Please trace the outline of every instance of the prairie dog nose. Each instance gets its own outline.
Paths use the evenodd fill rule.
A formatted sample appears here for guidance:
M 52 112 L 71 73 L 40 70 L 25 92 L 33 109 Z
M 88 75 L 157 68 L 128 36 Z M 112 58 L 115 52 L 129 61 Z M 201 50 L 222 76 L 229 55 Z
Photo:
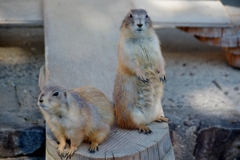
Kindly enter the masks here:
M 143 25 L 144 24 L 137 24 L 137 25 L 140 29 Z
M 43 101 L 44 100 L 40 99 L 39 102 L 42 103 Z

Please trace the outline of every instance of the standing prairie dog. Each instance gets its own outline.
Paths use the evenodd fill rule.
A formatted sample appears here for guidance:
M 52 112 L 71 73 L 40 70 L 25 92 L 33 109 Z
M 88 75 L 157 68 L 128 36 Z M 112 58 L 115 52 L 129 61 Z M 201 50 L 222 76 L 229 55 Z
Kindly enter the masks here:
M 57 139 L 59 143 L 57 150 L 59 155 L 65 157 L 63 151 L 66 145 L 66 140 L 69 139 L 71 144 L 69 149 L 66 155 L 69 159 L 71 157 L 83 140 L 91 143 L 89 150 L 92 154 L 93 153 L 98 150 L 98 144 L 101 144 L 108 136 L 110 132 L 110 128 L 113 124 L 114 118 L 113 108 L 110 102 L 107 98 L 102 92 L 97 89 L 93 87 L 83 87 L 75 89 L 70 91 L 62 88 L 58 86 L 46 86 L 43 90 L 39 97 L 38 102 L 40 109 L 44 116 L 48 125 L 53 133 Z
M 127 15 L 123 21 L 121 27 L 121 32 L 118 47 L 118 64 L 113 95 L 116 119 L 119 127 L 127 129 L 136 129 L 146 134 L 153 132 L 146 125 L 154 121 L 162 122 L 163 121 L 168 122 L 167 118 L 163 117 L 163 112 L 161 103 L 161 99 L 163 91 L 163 83 L 165 80 L 165 68 L 164 70 L 165 63 L 162 55 L 158 38 L 152 26 L 152 22 L 146 11 L 142 9 L 132 9 Z

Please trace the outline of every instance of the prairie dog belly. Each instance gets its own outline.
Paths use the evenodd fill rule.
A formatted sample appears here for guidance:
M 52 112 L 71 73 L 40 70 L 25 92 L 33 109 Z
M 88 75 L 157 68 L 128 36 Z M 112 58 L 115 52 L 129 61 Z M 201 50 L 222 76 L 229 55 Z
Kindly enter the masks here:
M 129 41 L 124 41 L 119 43 L 123 46 L 122 47 L 119 51 L 122 55 L 126 55 L 137 61 L 140 67 L 144 70 L 149 67 L 153 69 L 154 69 L 155 65 L 157 62 L 159 58 L 159 42 L 157 38 L 158 37 L 151 37 L 153 38 L 135 40 Z
M 141 123 L 146 124 L 147 124 L 155 120 L 158 116 L 163 115 L 163 113 L 160 100 L 162 95 L 163 89 L 163 85 L 160 81 L 157 74 L 151 69 L 149 68 L 145 73 L 145 74 L 149 80 L 149 83 L 145 83 L 141 81 L 139 81 L 136 77 L 135 91 L 136 89 L 135 102 L 136 106 L 133 111 L 133 115 L 134 119 L 135 122 L 141 124 Z
M 147 125 L 148 124 L 152 122 L 156 119 L 158 114 L 156 113 L 160 110 L 158 108 L 154 107 L 151 108 L 147 110 L 146 108 L 139 109 L 141 108 L 135 108 L 132 113 L 133 119 L 135 123 L 140 125 L 141 124 Z

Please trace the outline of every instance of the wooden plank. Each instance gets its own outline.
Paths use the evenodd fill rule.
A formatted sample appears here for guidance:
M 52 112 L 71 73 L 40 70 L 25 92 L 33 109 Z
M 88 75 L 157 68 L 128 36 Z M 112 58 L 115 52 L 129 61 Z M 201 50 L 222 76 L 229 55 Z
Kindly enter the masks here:
M 133 0 L 135 8 L 142 8 L 146 9 L 148 13 L 151 17 L 155 25 L 164 25 L 187 26 L 198 26 L 213 27 L 217 26 L 218 27 L 222 27 L 231 26 L 231 21 L 225 9 L 220 1 L 206 1 L 208 0 L 202 1 L 167 1 L 151 0 L 145 1 L 147 0 Z
M 0 3 L 0 26 L 43 26 L 42 0 L 1 0 Z
M 234 25 L 238 25 L 239 27 L 240 23 L 240 10 L 239 6 L 236 6 L 226 5 L 225 8 L 231 20 L 231 21 Z M 239 2 L 234 2 L 237 3 L 239 4 Z
M 220 46 L 224 47 L 228 47 L 226 46 L 231 47 L 235 47 L 239 46 L 238 42 L 239 44 L 240 34 L 238 35 L 230 36 L 222 37 L 220 41 Z
M 233 27 L 223 28 L 222 38 L 223 37 L 229 36 L 240 35 L 240 26 L 235 26 Z
M 234 26 L 235 25 L 240 25 L 240 16 L 231 16 L 231 20 Z
M 125 16 L 130 10 L 132 6 L 131 2 L 126 0 L 122 1 L 116 1 L 106 0 L 96 1 L 90 0 L 88 1 L 80 0 L 62 1 L 54 0 L 44 0 L 44 15 L 45 37 L 45 48 L 46 60 L 45 58 L 46 76 L 47 84 L 53 84 L 62 86 L 68 89 L 76 88 L 82 86 L 94 86 L 100 90 L 111 100 L 112 98 L 113 86 L 116 73 L 117 61 L 117 45 L 119 38 L 119 29 Z

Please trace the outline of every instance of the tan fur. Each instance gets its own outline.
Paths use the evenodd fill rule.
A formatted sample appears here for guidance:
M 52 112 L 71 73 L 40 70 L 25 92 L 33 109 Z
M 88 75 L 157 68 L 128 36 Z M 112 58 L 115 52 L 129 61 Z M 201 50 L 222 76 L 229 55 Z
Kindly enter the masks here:
M 102 92 L 97 89 L 93 87 L 83 87 L 79 88 L 69 91 L 57 86 L 46 86 L 43 90 L 39 97 L 39 101 L 38 103 L 47 123 L 52 131 L 59 142 L 58 148 L 58 152 L 60 156 L 64 156 L 63 150 L 66 145 L 66 140 L 69 139 L 71 144 L 70 148 L 68 151 L 67 156 L 70 157 L 75 151 L 82 141 L 86 141 L 91 142 L 91 145 L 89 151 L 94 153 L 98 148 L 98 144 L 101 144 L 108 136 L 110 132 L 110 128 L 113 124 L 114 119 L 113 108 L 110 102 L 107 98 Z M 55 92 L 59 92 L 57 96 L 53 96 Z
M 161 80 L 165 79 L 164 59 L 162 55 L 158 38 L 152 26 L 151 18 L 147 16 L 147 12 L 144 10 L 138 9 L 140 10 L 131 10 L 124 19 L 121 28 L 121 33 L 118 48 L 118 64 L 117 73 L 115 81 L 113 97 L 114 101 L 115 113 L 118 126 L 122 128 L 131 129 L 139 129 L 145 133 L 149 133 L 151 129 L 147 129 L 143 126 L 148 124 L 155 120 L 159 120 L 163 114 L 161 103 L 161 99 L 163 91 L 163 84 Z M 144 24 L 140 29 L 137 24 Z

